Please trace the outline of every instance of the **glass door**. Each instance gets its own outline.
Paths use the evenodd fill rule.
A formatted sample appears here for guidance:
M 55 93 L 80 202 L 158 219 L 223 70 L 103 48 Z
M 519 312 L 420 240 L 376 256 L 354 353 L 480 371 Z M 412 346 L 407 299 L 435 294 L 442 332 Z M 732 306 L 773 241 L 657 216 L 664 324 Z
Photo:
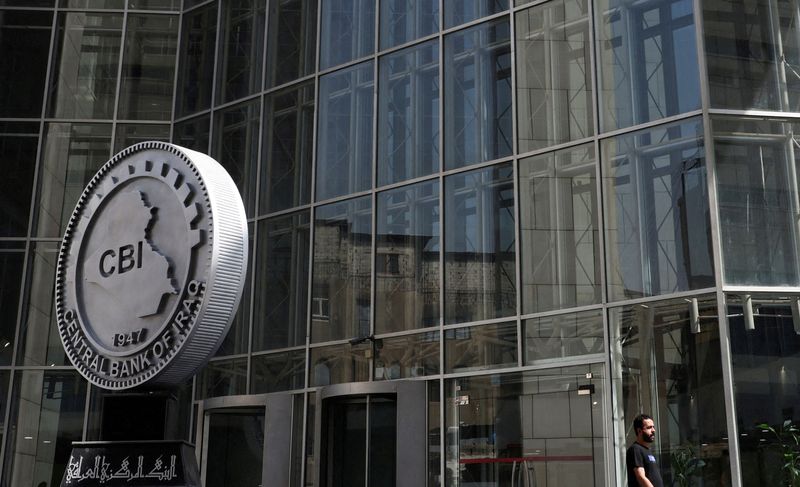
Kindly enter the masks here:
M 393 382 L 383 383 L 344 384 L 323 388 L 318 396 L 317 419 L 321 426 L 317 431 L 317 481 L 315 485 L 322 487 L 416 487 L 425 485 L 426 463 L 427 402 L 425 382 Z M 402 465 L 402 471 L 398 471 L 398 465 Z
M 207 417 L 208 429 L 208 437 L 205 467 L 205 487 L 225 487 L 234 485 L 240 487 L 262 487 L 262 477 L 265 413 L 264 409 L 254 410 L 243 410 L 233 409 L 209 413 Z

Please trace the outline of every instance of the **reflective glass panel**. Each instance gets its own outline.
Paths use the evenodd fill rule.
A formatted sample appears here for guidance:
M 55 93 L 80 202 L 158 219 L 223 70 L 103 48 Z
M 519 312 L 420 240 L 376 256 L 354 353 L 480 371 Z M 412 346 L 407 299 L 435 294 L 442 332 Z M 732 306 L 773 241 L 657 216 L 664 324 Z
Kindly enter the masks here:
M 69 365 L 57 328 L 55 312 L 54 291 L 56 269 L 59 247 L 58 242 L 40 242 L 33 245 L 29 255 L 24 302 L 19 335 L 20 344 L 16 360 L 18 365 L 49 366 L 54 365 Z
M 445 372 L 450 373 L 464 372 L 517 366 L 517 326 L 515 321 L 510 323 L 490 324 L 445 330 Z
M 728 118 L 714 118 L 713 124 L 721 240 L 725 282 L 729 284 L 771 286 L 795 286 L 800 284 L 800 262 L 798 258 L 798 181 L 797 172 L 799 140 L 794 136 L 798 125 L 764 120 Z
M 251 394 L 275 392 L 296 389 L 302 389 L 305 385 L 305 372 L 306 368 L 305 355 L 305 350 L 301 349 L 282 353 L 262 355 L 254 355 L 252 359 L 252 365 Z
M 238 358 L 227 360 L 209 362 L 198 374 L 196 392 L 197 399 L 225 396 L 245 394 L 247 385 L 247 358 Z
M 509 6 L 508 0 L 448 0 L 444 2 L 445 28 L 449 28 L 496 13 L 507 10 Z
M 370 197 L 365 197 L 316 208 L 315 217 L 314 256 L 311 313 L 311 338 L 314 343 L 370 335 L 370 293 L 372 217 Z
M 81 441 L 86 399 L 86 381 L 75 371 L 50 371 L 33 370 L 16 372 L 13 390 L 8 441 L 5 451 L 3 485 L 8 487 L 27 486 L 55 486 L 60 485 L 71 450 L 73 441 Z
M 376 343 L 376 355 L 374 376 L 375 380 L 389 380 L 438 374 L 440 370 L 439 364 L 440 342 L 440 335 L 438 331 L 433 331 L 420 334 L 408 335 L 378 339 Z
M 437 41 L 433 41 L 384 56 L 380 59 L 379 72 L 378 120 L 378 184 L 383 185 L 430 174 L 439 170 L 439 50 Z
M 1 13 L 0 20 L 0 52 L 4 53 L 0 58 L 0 117 L 40 117 L 44 92 L 53 12 L 21 11 L 8 10 Z M 30 6 L 27 1 L 24 6 Z
M 265 419 L 263 409 L 258 411 L 211 413 L 208 417 L 208 442 L 205 487 L 262 487 L 262 468 L 264 459 Z
M 373 62 L 368 62 L 321 77 L 319 81 L 319 103 L 317 149 L 316 201 L 369 189 L 372 181 L 373 135 Z
M 452 323 L 475 321 L 513 315 L 516 309 L 515 248 L 513 170 L 509 163 L 455 175 L 445 178 L 445 322 Z
M 36 234 L 40 237 L 62 237 L 67 222 L 85 187 L 98 170 L 110 158 L 112 124 L 48 123 L 45 127 L 45 139 L 43 143 L 39 180 L 38 213 Z
M 0 0 L 0 6 L 10 6 L 33 7 L 53 7 L 55 3 L 55 0 Z
M 324 69 L 363 57 L 374 52 L 375 46 L 375 24 L 376 2 L 372 0 L 323 0 L 321 4 L 320 63 L 320 69 Z
M 174 73 L 176 61 L 179 21 L 177 16 L 169 15 L 128 15 L 127 21 L 120 89 L 120 97 L 117 118 L 124 119 L 170 120 L 172 113 L 174 81 Z
M 165 10 L 176 11 L 180 9 L 181 4 L 181 0 L 128 0 L 128 9 L 145 10 Z
M 57 118 L 113 119 L 123 20 L 123 15 L 76 12 L 64 12 L 59 14 L 57 36 L 50 86 L 50 115 Z
M 210 115 L 202 116 L 174 124 L 173 135 L 173 142 L 177 145 L 204 153 L 208 153 L 209 145 Z
M 594 134 L 594 126 L 592 98 L 590 25 L 588 12 L 589 4 L 585 1 L 554 0 L 520 12 L 516 16 L 516 79 L 518 135 L 519 153 L 587 137 Z
M 354 346 L 347 344 L 319 347 L 310 349 L 309 380 L 309 387 L 351 382 L 361 382 L 369 380 L 370 360 L 366 355 L 371 345 L 367 343 Z
M 800 15 L 796 0 L 743 0 L 732 2 L 721 0 L 702 1 L 705 42 L 711 103 L 713 107 L 737 109 L 762 109 L 786 111 L 800 111 Z
M 15 346 L 15 334 L 18 312 L 20 305 L 19 301 L 22 284 L 23 266 L 25 256 L 24 252 L 3 249 L 0 253 L 0 365 L 11 365 L 12 357 Z
M 600 89 L 600 103 L 602 130 L 608 131 L 671 116 L 700 108 L 699 75 L 692 0 L 657 0 L 645 2 L 630 2 L 622 0 L 599 0 L 596 4 L 596 36 L 599 47 Z
M 125 6 L 125 0 L 60 0 L 59 6 L 63 8 L 90 9 L 115 9 L 122 10 Z
M 27 237 L 29 223 L 33 180 L 36 164 L 36 154 L 39 137 L 39 130 L 38 123 L 0 123 L 0 168 L 4 174 L 0 181 L 0 237 Z
M 522 300 L 523 314 L 599 303 L 601 298 L 599 235 L 599 217 L 597 193 L 597 163 L 593 144 L 573 148 L 523 159 L 519 163 L 519 175 L 522 269 Z
M 260 205 L 260 213 L 264 214 L 306 204 L 310 201 L 313 147 L 314 93 L 314 84 L 311 82 L 289 90 L 265 96 L 266 110 L 264 151 Z
M 445 381 L 445 423 L 447 428 L 445 470 L 448 479 L 444 485 L 454 487 L 469 485 L 494 486 L 571 486 L 594 487 L 607 486 L 604 424 L 608 415 L 605 405 L 604 370 L 601 365 L 583 366 L 453 379 Z M 592 390 L 591 394 L 580 394 L 584 390 Z
M 216 356 L 222 356 L 243 354 L 248 352 L 250 336 L 250 310 L 252 287 L 252 265 L 254 253 L 254 247 L 255 227 L 253 223 L 248 223 L 248 252 L 249 258 L 243 290 L 240 302 L 228 331 L 222 343 L 216 353 Z
M 256 281 L 254 311 L 254 322 L 252 344 L 254 351 L 292 347 L 305 344 L 308 312 L 309 247 L 310 243 L 309 216 L 308 211 L 291 215 L 260 221 L 258 229 L 258 251 L 256 255 Z
M 632 423 L 634 417 L 641 413 L 652 415 L 656 428 L 655 451 L 664 485 L 680 485 L 682 478 L 696 479 L 696 485 L 727 485 L 723 479 L 731 479 L 727 459 L 728 441 L 721 361 L 721 355 L 716 302 L 713 298 L 700 298 L 697 305 L 698 317 L 696 323 L 692 322 L 691 300 L 683 299 L 612 309 L 609 313 L 612 373 L 616 460 L 619 479 L 625 476 L 625 450 L 635 439 Z
M 445 113 L 444 120 L 445 168 L 450 169 L 506 156 L 512 154 L 512 74 L 510 44 L 510 28 L 508 19 L 500 19 L 448 35 L 444 40 Z
M 186 115 L 209 108 L 211 102 L 215 47 L 217 32 L 217 3 L 212 3 L 183 15 L 183 19 L 179 58 L 180 62 L 177 92 L 176 113 L 177 118 Z
M 581 356 L 599 354 L 598 360 L 604 360 L 605 342 L 604 327 L 601 309 L 579 313 L 551 316 L 523 320 L 524 346 L 524 360 L 526 364 L 534 364 L 542 361 L 563 359 Z
M 610 138 L 601 142 L 603 183 L 605 197 L 609 299 L 614 300 L 669 293 L 714 286 L 714 279 L 702 123 L 697 119 Z
M 318 0 L 269 0 L 269 21 L 267 49 L 267 88 L 277 86 L 305 76 L 314 72 L 316 65 L 316 33 Z
M 440 285 L 439 258 L 440 252 L 439 222 L 440 218 L 439 193 L 439 181 L 435 180 L 380 193 L 377 198 L 376 271 L 375 283 L 376 287 L 376 333 L 385 333 L 439 325 L 440 313 L 439 299 Z
M 0 441 L 5 440 L 6 422 L 6 413 L 9 400 L 9 379 L 11 375 L 11 370 L 4 370 L 0 372 Z
M 235 100 L 251 94 L 261 89 L 264 41 L 265 4 L 263 0 L 240 0 L 235 2 L 223 2 L 220 38 L 220 57 L 218 64 L 217 102 L 222 103 Z
M 160 141 L 169 142 L 170 132 L 170 126 L 165 124 L 161 125 L 145 124 L 117 124 L 114 145 L 114 154 L 136 143 L 148 141 Z
M 798 458 L 789 429 L 800 427 L 800 332 L 800 317 L 793 308 L 798 297 L 753 296 L 751 303 L 753 318 L 750 329 L 743 313 L 743 301 L 737 296 L 728 296 L 728 310 L 737 421 L 739 428 L 739 448 L 743 486 L 752 487 L 771 485 L 792 485 L 785 465 L 788 458 Z M 788 452 L 790 457 L 783 457 Z
M 260 99 L 256 99 L 215 113 L 214 143 L 212 149 L 212 155 L 228 172 L 239 189 L 248 216 L 252 216 L 254 212 L 260 130 Z
M 428 0 L 382 0 L 380 4 L 380 48 L 384 49 L 403 44 L 439 31 L 439 2 Z

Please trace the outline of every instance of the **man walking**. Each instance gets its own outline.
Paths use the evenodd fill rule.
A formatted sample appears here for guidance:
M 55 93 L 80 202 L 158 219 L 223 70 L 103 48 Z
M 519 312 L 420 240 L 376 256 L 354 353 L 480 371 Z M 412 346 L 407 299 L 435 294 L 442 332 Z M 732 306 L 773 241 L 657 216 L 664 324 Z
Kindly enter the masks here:
M 629 487 L 664 487 L 656 459 L 650 449 L 650 445 L 655 441 L 655 427 L 653 419 L 649 415 L 639 414 L 633 421 L 633 426 L 636 436 L 636 440 L 628 449 L 626 455 L 627 474 Z

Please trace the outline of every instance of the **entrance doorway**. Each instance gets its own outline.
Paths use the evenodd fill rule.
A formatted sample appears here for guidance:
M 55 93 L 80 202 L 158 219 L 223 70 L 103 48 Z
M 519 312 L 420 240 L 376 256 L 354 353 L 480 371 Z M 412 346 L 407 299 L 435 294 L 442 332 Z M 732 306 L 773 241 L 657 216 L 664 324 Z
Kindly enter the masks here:
M 417 487 L 426 483 L 426 448 L 419 446 L 426 445 L 427 419 L 426 387 L 424 382 L 403 382 L 345 384 L 329 386 L 319 391 L 317 402 L 317 437 L 315 453 L 317 469 L 315 486 L 324 487 Z
M 285 486 L 292 485 L 297 468 L 292 468 L 292 452 L 297 453 L 299 435 L 293 431 L 302 421 L 302 408 L 297 406 L 291 394 L 278 393 L 247 396 L 235 396 L 209 399 L 203 402 L 198 413 L 198 426 L 196 432 L 196 451 L 200 452 L 201 478 L 205 487 L 260 487 L 276 485 Z

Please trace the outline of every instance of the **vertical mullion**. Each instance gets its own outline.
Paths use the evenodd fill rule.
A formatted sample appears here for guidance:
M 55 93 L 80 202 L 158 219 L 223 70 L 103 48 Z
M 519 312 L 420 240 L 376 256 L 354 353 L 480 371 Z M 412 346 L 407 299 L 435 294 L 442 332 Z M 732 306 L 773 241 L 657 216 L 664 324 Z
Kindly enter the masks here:
M 115 153 L 117 125 L 117 120 L 119 116 L 120 92 L 122 77 L 122 71 L 125 59 L 125 51 L 129 17 L 127 1 L 126 0 L 123 16 L 123 22 L 120 41 L 119 56 L 117 70 L 112 125 L 110 151 L 110 155 Z

